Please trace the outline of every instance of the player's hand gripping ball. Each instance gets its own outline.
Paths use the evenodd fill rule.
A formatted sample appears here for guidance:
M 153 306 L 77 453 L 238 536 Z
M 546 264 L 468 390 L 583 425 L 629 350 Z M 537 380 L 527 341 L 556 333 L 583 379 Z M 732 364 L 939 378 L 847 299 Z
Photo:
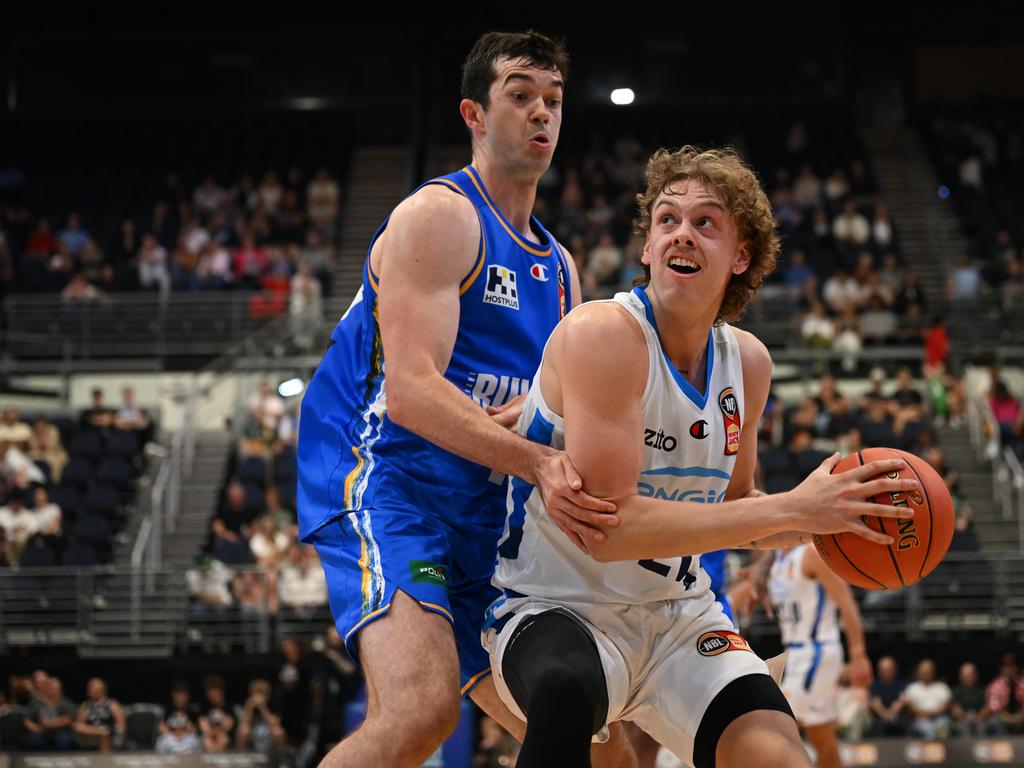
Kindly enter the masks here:
M 915 512 L 915 517 L 906 519 L 888 519 L 866 516 L 862 519 L 870 527 L 890 535 L 894 541 L 888 546 L 875 543 L 853 533 L 814 535 L 813 540 L 816 548 L 828 566 L 850 584 L 869 589 L 895 589 L 913 584 L 928 575 L 943 558 L 951 543 L 955 520 L 952 498 L 943 479 L 926 461 L 915 455 L 900 450 L 887 448 L 868 448 L 845 457 L 834 467 L 833 472 L 842 472 L 876 460 L 902 458 L 908 465 L 898 473 L 900 477 L 919 480 L 920 491 L 886 493 L 875 497 L 872 502 L 911 507 Z

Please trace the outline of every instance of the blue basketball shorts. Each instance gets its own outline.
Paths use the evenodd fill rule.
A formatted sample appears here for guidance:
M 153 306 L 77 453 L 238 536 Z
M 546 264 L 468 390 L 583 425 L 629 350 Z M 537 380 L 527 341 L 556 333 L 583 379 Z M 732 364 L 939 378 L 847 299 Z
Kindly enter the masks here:
M 490 670 L 489 656 L 481 644 L 480 633 L 486 609 L 501 593 L 489 584 L 496 556 L 497 534 L 488 530 L 458 532 L 431 514 L 402 508 L 369 508 L 347 513 L 328 523 L 306 539 L 316 548 L 325 572 L 333 618 L 350 656 L 358 663 L 357 634 L 362 627 L 387 614 L 396 590 L 401 590 L 427 610 L 443 615 L 452 624 L 459 658 L 461 690 L 466 695 Z

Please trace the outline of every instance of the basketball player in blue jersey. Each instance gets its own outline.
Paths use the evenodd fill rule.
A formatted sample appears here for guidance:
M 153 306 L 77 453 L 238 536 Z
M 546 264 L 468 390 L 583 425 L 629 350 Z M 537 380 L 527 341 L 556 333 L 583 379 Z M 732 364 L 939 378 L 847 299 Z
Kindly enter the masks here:
M 575 309 L 554 331 L 522 408 L 518 430 L 530 438 L 566 450 L 594 496 L 615 500 L 620 523 L 585 552 L 571 546 L 545 513 L 543 496 L 524 479 L 512 479 L 494 583 L 504 591 L 488 610 L 484 631 L 499 694 L 513 712 L 528 722 L 518 768 L 589 766 L 591 737 L 604 738 L 607 724 L 628 720 L 696 768 L 809 767 L 791 711 L 763 661 L 754 654 L 715 600 L 698 554 L 726 548 L 787 546 L 820 531 L 852 531 L 881 544 L 891 539 L 864 524 L 863 515 L 903 519 L 911 514 L 869 501 L 876 494 L 915 487 L 917 482 L 881 476 L 902 466 L 902 461 L 883 461 L 833 476 L 837 453 L 792 492 L 767 497 L 753 490 L 757 429 L 770 386 L 771 362 L 767 349 L 752 335 L 730 326 L 774 266 L 778 245 L 771 208 L 752 171 L 734 152 L 683 148 L 677 152 L 659 151 L 650 160 L 636 228 L 646 239 L 642 257 L 649 279 L 632 291 Z
M 460 112 L 473 138 L 472 165 L 426 183 L 398 205 L 372 239 L 359 292 L 333 332 L 331 343 L 303 398 L 298 452 L 300 536 L 315 545 L 325 570 L 334 620 L 351 656 L 361 664 L 368 686 L 365 724 L 328 754 L 323 766 L 419 767 L 458 724 L 460 688 L 497 719 L 522 732 L 495 694 L 488 658 L 479 641 L 484 611 L 496 594 L 490 584 L 504 518 L 505 475 L 515 475 L 541 488 L 553 521 L 582 549 L 601 543 L 603 527 L 616 524 L 614 504 L 589 496 L 564 453 L 519 437 L 488 415 L 527 390 L 550 332 L 581 295 L 573 260 L 531 214 L 538 180 L 549 166 L 559 134 L 567 57 L 563 47 L 538 33 L 488 33 L 478 40 L 464 65 Z

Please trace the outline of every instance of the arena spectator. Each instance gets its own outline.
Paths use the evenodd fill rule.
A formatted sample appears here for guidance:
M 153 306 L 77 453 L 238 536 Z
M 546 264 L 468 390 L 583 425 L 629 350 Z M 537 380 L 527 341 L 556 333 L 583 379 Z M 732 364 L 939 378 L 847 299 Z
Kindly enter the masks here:
M 254 560 L 260 566 L 266 569 L 276 569 L 284 559 L 289 549 L 289 537 L 280 529 L 274 515 L 269 513 L 262 516 L 255 521 L 249 543 Z
M 46 218 L 40 218 L 36 223 L 35 227 L 25 246 L 25 252 L 27 256 L 37 256 L 47 257 L 57 250 L 57 240 L 51 230 L 49 222 Z
M 819 205 L 822 197 L 822 182 L 815 174 L 811 165 L 804 164 L 793 185 L 793 192 L 796 203 L 803 208 L 811 208 Z
M 74 743 L 72 724 L 77 712 L 74 705 L 64 696 L 62 682 L 55 677 L 47 676 L 37 684 L 36 695 L 31 702 L 24 724 L 26 731 L 24 745 L 27 750 L 36 751 L 66 751 L 72 748 Z
M 259 202 L 265 212 L 272 215 L 276 212 L 284 193 L 284 189 L 280 184 L 274 171 L 268 171 L 265 175 L 258 189 Z
M 33 508 L 37 530 L 42 536 L 60 537 L 63 518 L 61 508 L 56 504 L 49 501 L 48 492 L 45 487 L 39 486 L 34 489 Z
M 328 242 L 333 240 L 339 212 L 341 194 L 339 186 L 335 180 L 331 178 L 326 168 L 322 167 L 317 170 L 306 191 L 307 212 L 310 222 L 318 229 L 324 233 Z
M 276 433 L 278 423 L 284 412 L 284 401 L 277 393 L 273 391 L 268 380 L 264 378 L 259 383 L 259 390 L 249 398 L 249 411 L 252 423 L 268 442 L 272 440 Z
M 906 702 L 904 695 L 906 683 L 898 677 L 898 667 L 896 661 L 890 656 L 885 656 L 878 661 L 876 679 L 871 683 L 869 705 L 875 719 L 871 730 L 875 735 L 890 736 L 902 736 L 905 732 L 902 715 Z
M 136 400 L 134 387 L 124 386 L 122 390 L 122 403 L 114 418 L 114 426 L 119 429 L 138 433 L 143 442 L 147 440 L 152 430 L 151 420 L 146 410 L 140 407 Z
M 1023 424 L 1021 403 L 1010 391 L 1003 379 L 996 379 L 992 384 L 992 389 L 989 401 L 992 414 L 998 426 L 1001 444 L 1017 449 L 1019 448 L 1019 440 Z
M 10 486 L 25 489 L 30 483 L 45 484 L 46 480 L 44 474 L 26 454 L 6 441 L 0 441 L 0 481 Z
M 831 349 L 835 334 L 834 322 L 827 316 L 824 306 L 815 298 L 801 323 L 801 337 L 805 346 L 816 349 Z
M 211 553 L 215 559 L 230 565 L 240 565 L 250 562 L 249 527 L 254 517 L 254 512 L 247 508 L 244 488 L 239 482 L 231 482 L 227 488 L 224 501 L 216 517 L 211 521 Z
M 945 369 L 949 355 L 950 343 L 945 321 L 942 316 L 936 316 L 933 320 L 932 325 L 926 334 L 924 342 L 925 352 L 925 366 L 933 370 L 940 366 Z
M 852 198 L 845 201 L 842 213 L 835 218 L 832 224 L 832 234 L 837 243 L 861 246 L 867 243 L 871 235 L 871 229 L 867 218 L 858 211 L 856 201 Z
M 826 305 L 832 312 L 841 313 L 849 309 L 857 310 L 861 299 L 861 291 L 857 280 L 844 269 L 840 267 L 833 275 L 826 280 L 822 288 L 822 297 Z
M 1024 732 L 1024 680 L 1021 675 L 1019 662 L 1014 654 L 1009 653 L 1002 656 L 999 675 L 987 685 L 985 696 L 985 708 L 989 714 L 984 727 L 990 732 L 1000 734 L 1016 734 Z
M 849 182 L 845 174 L 841 168 L 836 168 L 825 181 L 824 188 L 824 192 L 825 196 L 830 203 L 836 203 L 847 196 L 850 190 Z
M 120 704 L 117 700 L 109 698 L 105 681 L 99 678 L 93 678 L 88 681 L 86 691 L 86 700 L 80 705 L 74 726 L 74 731 L 79 748 L 96 750 L 108 753 L 125 730 L 125 717 Z
M 271 694 L 271 686 L 266 680 L 256 679 L 249 684 L 249 695 L 243 707 L 239 720 L 235 744 L 237 749 L 255 751 L 270 756 L 276 755 L 284 746 L 286 737 L 279 715 L 272 710 L 270 702 Z
M 20 420 L 17 408 L 6 408 L 0 416 L 0 441 L 6 442 L 22 451 L 27 449 L 31 440 L 32 432 L 28 424 Z
M 193 193 L 192 200 L 193 207 L 203 214 L 209 216 L 216 212 L 223 204 L 225 200 L 225 191 L 218 186 L 212 175 L 207 175 Z
M 80 414 L 79 423 L 82 429 L 91 429 L 106 432 L 114 425 L 115 411 L 104 404 L 104 394 L 102 389 L 94 387 L 91 391 L 92 405 Z
M 161 293 L 167 293 L 172 285 L 169 271 L 167 250 L 150 234 L 146 234 L 143 238 L 137 257 L 138 275 L 139 285 L 146 290 L 157 290 Z
M 981 736 L 984 732 L 984 723 L 988 714 L 985 710 L 985 691 L 979 684 L 979 677 L 976 665 L 972 662 L 964 662 L 958 672 L 958 683 L 952 690 L 951 714 L 953 719 L 953 734 L 961 736 Z
M 309 545 L 294 543 L 288 551 L 288 560 L 281 570 L 279 584 L 280 601 L 294 613 L 308 617 L 313 616 L 313 610 L 326 605 L 328 600 L 326 583 L 322 569 L 314 551 Z
M 837 731 L 840 738 L 849 741 L 860 741 L 871 726 L 871 712 L 869 704 L 869 694 L 867 689 L 850 684 L 848 676 L 845 671 L 840 675 L 837 697 Z
M 210 619 L 221 620 L 227 618 L 229 606 L 233 605 L 233 596 L 231 590 L 232 573 L 228 567 L 208 554 L 199 555 L 196 567 L 186 571 L 186 581 L 193 601 L 190 612 L 193 620 L 200 621 Z
M 166 710 L 165 723 L 174 713 L 183 713 L 193 726 L 200 713 L 200 706 L 192 700 L 191 687 L 188 681 L 183 679 L 178 679 L 172 683 L 170 691 L 169 705 Z
M 228 751 L 233 748 L 235 727 L 234 708 L 227 702 L 224 680 L 218 675 L 208 675 L 203 681 L 204 700 L 198 722 L 204 752 L 215 753 Z
M 82 228 L 80 218 L 77 212 L 72 212 L 68 215 L 66 227 L 58 234 L 57 239 L 66 247 L 69 254 L 73 257 L 77 256 L 83 249 L 91 238 L 88 232 Z
M 894 237 L 893 229 L 888 207 L 883 203 L 880 202 L 875 204 L 873 215 L 873 220 L 871 226 L 872 239 L 875 245 L 881 249 L 886 249 L 892 245 Z
M 68 303 L 81 302 L 91 302 L 96 301 L 104 297 L 103 292 L 98 289 L 95 285 L 91 284 L 84 273 L 80 272 L 73 275 L 70 280 L 61 292 L 61 297 L 63 301 Z
M 937 679 L 935 663 L 930 659 L 924 659 L 919 662 L 917 669 L 917 679 L 905 688 L 904 696 L 907 711 L 910 718 L 909 734 L 931 740 L 945 738 L 949 735 L 950 725 L 949 711 L 952 698 L 952 692 L 946 683 Z
M 6 505 L 0 507 L 0 527 L 4 532 L 6 560 L 11 563 L 16 563 L 20 561 L 22 553 L 29 539 L 38 532 L 38 524 L 36 514 L 24 505 L 23 490 L 15 489 L 8 496 Z
M 311 265 L 305 262 L 300 262 L 298 271 L 291 279 L 289 297 L 289 312 L 292 336 L 295 345 L 302 350 L 311 348 L 322 324 L 321 289 L 320 281 L 313 275 Z
M 223 290 L 229 287 L 234 281 L 231 256 L 228 251 L 223 245 L 215 243 L 207 243 L 200 252 L 195 273 L 195 286 L 200 290 Z
M 162 723 L 163 729 L 156 742 L 155 748 L 156 752 L 164 754 L 197 754 L 203 752 L 203 745 L 197 734 L 195 725 L 183 711 L 175 711 Z
M 51 477 L 59 478 L 63 468 L 68 459 L 68 455 L 62 446 L 60 433 L 56 426 L 42 418 L 37 418 L 33 423 L 31 436 L 29 440 L 28 455 L 34 461 L 42 461 L 47 463 L 50 468 Z

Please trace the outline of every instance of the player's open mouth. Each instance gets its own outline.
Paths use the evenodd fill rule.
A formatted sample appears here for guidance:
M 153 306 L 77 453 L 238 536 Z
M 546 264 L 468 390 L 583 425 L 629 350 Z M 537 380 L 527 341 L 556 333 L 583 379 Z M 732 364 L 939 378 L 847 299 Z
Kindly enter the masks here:
M 678 274 L 689 275 L 695 274 L 702 269 L 694 260 L 683 257 L 674 257 L 669 262 L 669 268 Z
M 550 145 L 550 141 L 546 135 L 542 134 L 538 134 L 531 139 L 531 143 L 537 146 L 546 147 Z

